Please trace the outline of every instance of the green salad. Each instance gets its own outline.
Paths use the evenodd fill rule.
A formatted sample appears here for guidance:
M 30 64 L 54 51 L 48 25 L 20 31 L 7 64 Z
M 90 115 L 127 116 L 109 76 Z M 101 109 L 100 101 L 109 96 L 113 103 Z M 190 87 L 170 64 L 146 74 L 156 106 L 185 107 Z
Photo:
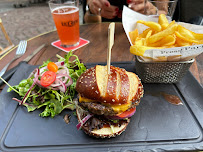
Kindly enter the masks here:
M 11 86 L 7 83 L 5 84 L 9 85 L 7 92 L 14 91 L 20 95 L 21 99 L 13 98 L 13 100 L 18 101 L 20 105 L 26 106 L 28 111 L 28 112 L 33 111 L 40 108 L 44 108 L 43 112 L 39 113 L 41 117 L 53 117 L 61 113 L 64 109 L 68 109 L 75 110 L 75 105 L 73 99 L 76 93 L 75 89 L 76 85 L 76 82 L 78 78 L 86 69 L 83 63 L 80 62 L 77 56 L 70 52 L 63 57 L 56 55 L 58 58 L 58 62 L 52 62 L 49 60 L 43 63 L 40 67 L 35 69 L 30 75 L 27 79 L 22 80 L 18 85 Z M 73 61 L 70 60 L 71 57 L 75 57 Z

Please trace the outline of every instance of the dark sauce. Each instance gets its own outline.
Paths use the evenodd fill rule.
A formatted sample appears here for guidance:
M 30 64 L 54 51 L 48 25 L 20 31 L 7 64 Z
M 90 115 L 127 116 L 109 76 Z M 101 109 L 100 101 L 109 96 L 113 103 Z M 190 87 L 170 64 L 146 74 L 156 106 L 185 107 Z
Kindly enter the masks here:
M 183 105 L 183 104 L 179 97 L 178 96 L 169 94 L 162 92 L 161 95 L 163 96 L 165 100 L 172 104 L 177 105 Z
M 172 104 L 177 105 L 183 105 L 183 103 L 179 97 L 175 95 L 170 94 L 163 92 L 158 92 L 154 93 L 146 93 L 156 97 L 163 96 L 165 100 Z

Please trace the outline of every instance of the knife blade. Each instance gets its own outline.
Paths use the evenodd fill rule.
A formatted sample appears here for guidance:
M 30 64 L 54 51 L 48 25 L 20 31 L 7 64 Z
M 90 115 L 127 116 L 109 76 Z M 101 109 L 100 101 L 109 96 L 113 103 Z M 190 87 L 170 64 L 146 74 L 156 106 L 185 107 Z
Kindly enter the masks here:
M 4 80 L 8 81 L 18 68 L 21 64 L 26 62 L 26 63 L 30 61 L 35 55 L 45 47 L 45 44 L 42 45 L 35 50 L 28 56 L 23 60 L 16 66 L 6 72 L 2 77 Z M 4 83 L 1 79 L 0 82 L 0 88 Z

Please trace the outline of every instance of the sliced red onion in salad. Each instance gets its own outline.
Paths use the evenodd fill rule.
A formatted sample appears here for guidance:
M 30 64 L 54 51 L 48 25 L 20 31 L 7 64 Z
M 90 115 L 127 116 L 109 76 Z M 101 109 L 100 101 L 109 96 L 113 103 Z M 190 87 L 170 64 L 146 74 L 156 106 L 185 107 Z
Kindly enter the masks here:
M 19 102 L 20 105 L 22 101 L 16 98 L 11 98 L 14 100 L 18 102 Z M 34 106 L 28 103 L 24 103 L 24 104 L 30 106 Z M 37 107 L 37 106 L 36 105 L 36 107 Z
M 56 78 L 61 79 L 62 78 L 66 78 L 62 81 L 66 86 L 66 87 L 70 86 L 73 82 L 71 78 L 68 74 L 57 74 Z M 69 80 L 67 84 L 67 82 L 68 78 Z
M 36 77 L 37 79 L 37 80 L 36 84 L 41 87 L 49 89 L 58 90 L 63 91 L 61 92 L 66 92 L 68 86 L 69 87 L 73 82 L 73 80 L 71 78 L 69 74 L 69 69 L 64 65 L 64 61 L 60 62 L 58 62 L 54 63 L 58 66 L 58 71 L 56 73 L 56 79 L 51 85 L 47 87 L 43 87 L 40 83 L 39 78 L 40 77 L 44 74 L 44 72 L 48 71 L 48 70 L 47 66 L 43 67 L 39 70 L 39 75 L 37 75 L 35 74 L 33 81 Z
M 37 82 L 38 81 L 39 73 L 39 68 L 36 68 L 34 71 L 35 76 L 34 74 L 34 76 L 33 83 L 25 95 L 20 103 L 20 105 L 24 103 L 24 102 L 31 90 Z
M 56 65 L 60 68 L 62 65 L 63 67 L 65 63 L 63 62 L 65 61 L 60 61 L 62 62 L 55 62 Z
M 60 79 L 58 79 L 58 80 L 60 84 L 60 86 L 58 86 L 59 90 L 63 91 L 61 92 L 66 92 L 67 88 L 64 82 Z

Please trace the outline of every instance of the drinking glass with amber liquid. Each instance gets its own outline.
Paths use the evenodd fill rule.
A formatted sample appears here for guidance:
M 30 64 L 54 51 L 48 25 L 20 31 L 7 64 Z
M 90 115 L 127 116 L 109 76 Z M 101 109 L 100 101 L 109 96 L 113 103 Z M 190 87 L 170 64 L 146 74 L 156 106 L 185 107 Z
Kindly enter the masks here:
M 54 20 L 58 35 L 61 42 L 61 46 L 64 47 L 68 47 L 77 46 L 79 43 L 79 2 L 78 0 L 52 0 L 50 1 L 49 2 L 49 6 L 52 14 L 53 20 Z

